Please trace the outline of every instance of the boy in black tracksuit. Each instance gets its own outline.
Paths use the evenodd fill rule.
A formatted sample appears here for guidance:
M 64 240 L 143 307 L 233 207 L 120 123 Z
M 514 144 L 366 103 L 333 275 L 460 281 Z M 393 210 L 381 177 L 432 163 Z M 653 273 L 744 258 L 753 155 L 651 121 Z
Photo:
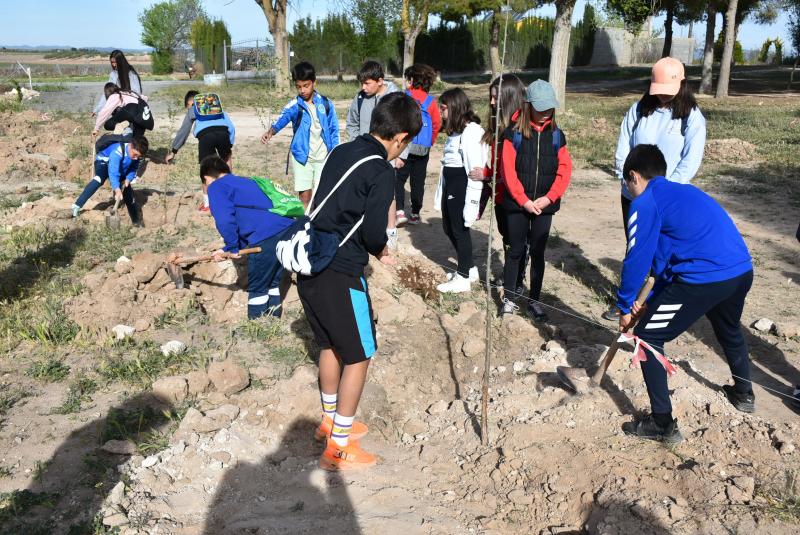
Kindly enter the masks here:
M 317 439 L 327 439 L 327 446 L 320 460 L 321 467 L 328 470 L 344 470 L 365 467 L 375 463 L 376 457 L 363 451 L 356 440 L 367 432 L 366 425 L 353 421 L 365 381 L 370 359 L 376 351 L 375 329 L 364 269 L 371 253 L 387 265 L 395 262 L 388 253 L 386 229 L 388 210 L 393 197 L 394 169 L 388 162 L 397 157 L 421 128 L 421 114 L 415 101 L 403 93 L 393 93 L 383 98 L 373 112 L 370 132 L 338 147 L 331 152 L 322 171 L 319 184 L 310 208 L 327 197 L 342 176 L 359 160 L 376 155 L 380 157 L 364 162 L 354 170 L 328 200 L 313 222 L 315 230 L 335 234 L 343 239 L 363 217 L 363 222 L 322 272 L 312 276 L 298 276 L 298 292 L 309 322 L 320 347 L 319 380 L 323 412 L 322 422 L 317 432 Z

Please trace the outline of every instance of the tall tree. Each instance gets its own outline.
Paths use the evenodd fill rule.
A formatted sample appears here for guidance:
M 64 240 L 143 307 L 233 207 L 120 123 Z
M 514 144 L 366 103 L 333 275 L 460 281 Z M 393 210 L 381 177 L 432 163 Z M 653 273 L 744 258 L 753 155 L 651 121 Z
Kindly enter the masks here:
M 717 9 L 717 4 L 715 0 L 711 0 L 707 2 L 706 13 L 706 32 L 704 46 L 702 71 L 701 80 L 699 91 L 704 94 L 711 94 L 713 89 L 713 64 Z
M 675 17 L 676 4 L 676 0 L 664 0 L 662 3 L 662 8 L 665 13 L 665 18 L 664 27 L 665 31 L 664 36 L 664 41 L 661 56 L 662 58 L 670 56 L 671 52 L 673 36 L 673 25 Z
M 572 26 L 572 16 L 574 11 L 576 0 L 555 0 L 556 12 L 554 24 L 554 29 L 548 80 L 554 88 L 558 101 L 562 109 L 565 108 L 566 75 L 569 58 L 569 45 Z
M 420 33 L 427 29 L 428 19 L 431 9 L 432 0 L 402 0 L 400 20 L 404 43 L 403 44 L 403 71 L 414 63 L 414 53 L 416 44 L 416 40 Z
M 789 24 L 790 36 L 795 53 L 795 59 L 791 73 L 789 83 L 786 89 L 790 89 L 794 80 L 795 71 L 800 60 L 800 0 L 793 0 L 791 5 L 789 8 Z
M 165 73 L 172 72 L 172 55 L 177 48 L 188 43 L 191 26 L 193 21 L 204 13 L 200 0 L 170 0 L 155 4 L 141 12 L 138 17 L 142 27 L 141 42 L 145 45 L 153 48 L 152 60 L 155 73 Z
M 738 0 L 729 0 L 725 15 L 725 20 L 726 26 L 723 53 L 721 60 L 720 73 L 716 91 L 715 98 L 724 98 L 728 96 L 728 91 L 731 67 L 733 56 L 733 51 L 736 38 L 736 20 Z
M 347 4 L 348 14 L 357 30 L 360 43 L 358 57 L 359 61 L 370 58 L 379 59 L 386 63 L 397 59 L 397 41 L 398 35 L 396 26 L 401 9 L 401 0 L 350 0 Z
M 287 9 L 289 0 L 254 0 L 256 4 L 260 6 L 267 20 L 269 31 L 273 39 L 276 64 L 276 74 L 275 79 L 276 87 L 287 90 L 290 88 L 289 67 L 289 43 L 286 23 Z

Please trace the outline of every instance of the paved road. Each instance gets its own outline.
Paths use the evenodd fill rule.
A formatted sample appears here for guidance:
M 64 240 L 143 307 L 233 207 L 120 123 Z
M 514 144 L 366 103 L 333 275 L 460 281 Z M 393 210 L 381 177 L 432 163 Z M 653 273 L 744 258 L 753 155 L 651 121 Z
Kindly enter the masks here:
M 75 112 L 91 112 L 106 82 L 68 82 L 64 84 L 67 90 L 41 93 L 41 97 L 32 102 L 32 107 L 44 111 L 50 111 L 57 110 Z M 145 94 L 151 95 L 160 89 L 172 86 L 179 86 L 184 85 L 188 87 L 202 85 L 197 81 L 145 81 L 143 85 Z M 150 104 L 155 114 L 167 114 L 167 102 L 160 99 L 151 99 Z

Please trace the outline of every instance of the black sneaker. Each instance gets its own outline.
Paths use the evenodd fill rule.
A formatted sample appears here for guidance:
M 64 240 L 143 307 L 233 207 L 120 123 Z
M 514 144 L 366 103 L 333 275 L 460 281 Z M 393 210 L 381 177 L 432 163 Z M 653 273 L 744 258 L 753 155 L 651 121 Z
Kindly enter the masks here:
M 527 314 L 535 321 L 533 322 L 542 323 L 548 322 L 549 318 L 540 304 L 534 302 L 530 302 L 527 307 Z
M 623 424 L 623 431 L 627 434 L 640 438 L 659 441 L 671 445 L 677 444 L 685 440 L 677 426 L 677 419 L 673 419 L 671 423 L 665 427 L 658 425 L 653 418 L 652 414 L 648 414 L 640 420 Z
M 727 398 L 736 409 L 742 412 L 751 413 L 755 411 L 754 398 L 752 391 L 746 394 L 739 393 L 732 385 L 723 385 L 723 390 Z
M 618 306 L 613 305 L 601 315 L 603 319 L 610 321 L 618 321 L 620 316 L 620 312 Z

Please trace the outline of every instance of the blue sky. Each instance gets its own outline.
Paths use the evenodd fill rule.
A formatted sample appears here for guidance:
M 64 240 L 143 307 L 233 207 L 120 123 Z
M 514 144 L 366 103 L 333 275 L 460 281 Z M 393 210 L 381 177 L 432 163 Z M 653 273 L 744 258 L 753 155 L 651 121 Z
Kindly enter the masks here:
M 144 8 L 154 3 L 154 0 L 82 0 L 78 1 L 50 0 L 30 0 L 19 2 L 6 1 L 0 21 L 0 45 L 61 45 L 81 47 L 103 47 L 140 48 L 140 27 L 137 16 Z M 234 41 L 265 37 L 267 33 L 266 20 L 254 0 L 205 0 L 204 4 L 208 13 L 225 21 Z M 787 16 L 783 14 L 776 24 L 761 26 L 748 22 L 742 25 L 739 38 L 745 49 L 758 49 L 766 38 L 781 37 L 786 44 L 785 51 L 791 48 L 787 27 Z M 341 0 L 294 0 L 289 15 L 289 28 L 299 18 L 309 15 L 313 18 L 324 17 L 329 10 L 341 10 L 345 3 Z M 582 16 L 586 0 L 578 0 L 575 12 L 576 21 Z M 705 24 L 694 25 L 695 36 L 701 41 L 705 31 Z M 553 16 L 554 6 L 547 6 L 538 10 L 542 15 Z M 675 36 L 687 36 L 687 27 L 676 27 Z M 717 28 L 721 27 L 721 15 L 718 15 Z M 663 24 L 662 18 L 655 24 Z

